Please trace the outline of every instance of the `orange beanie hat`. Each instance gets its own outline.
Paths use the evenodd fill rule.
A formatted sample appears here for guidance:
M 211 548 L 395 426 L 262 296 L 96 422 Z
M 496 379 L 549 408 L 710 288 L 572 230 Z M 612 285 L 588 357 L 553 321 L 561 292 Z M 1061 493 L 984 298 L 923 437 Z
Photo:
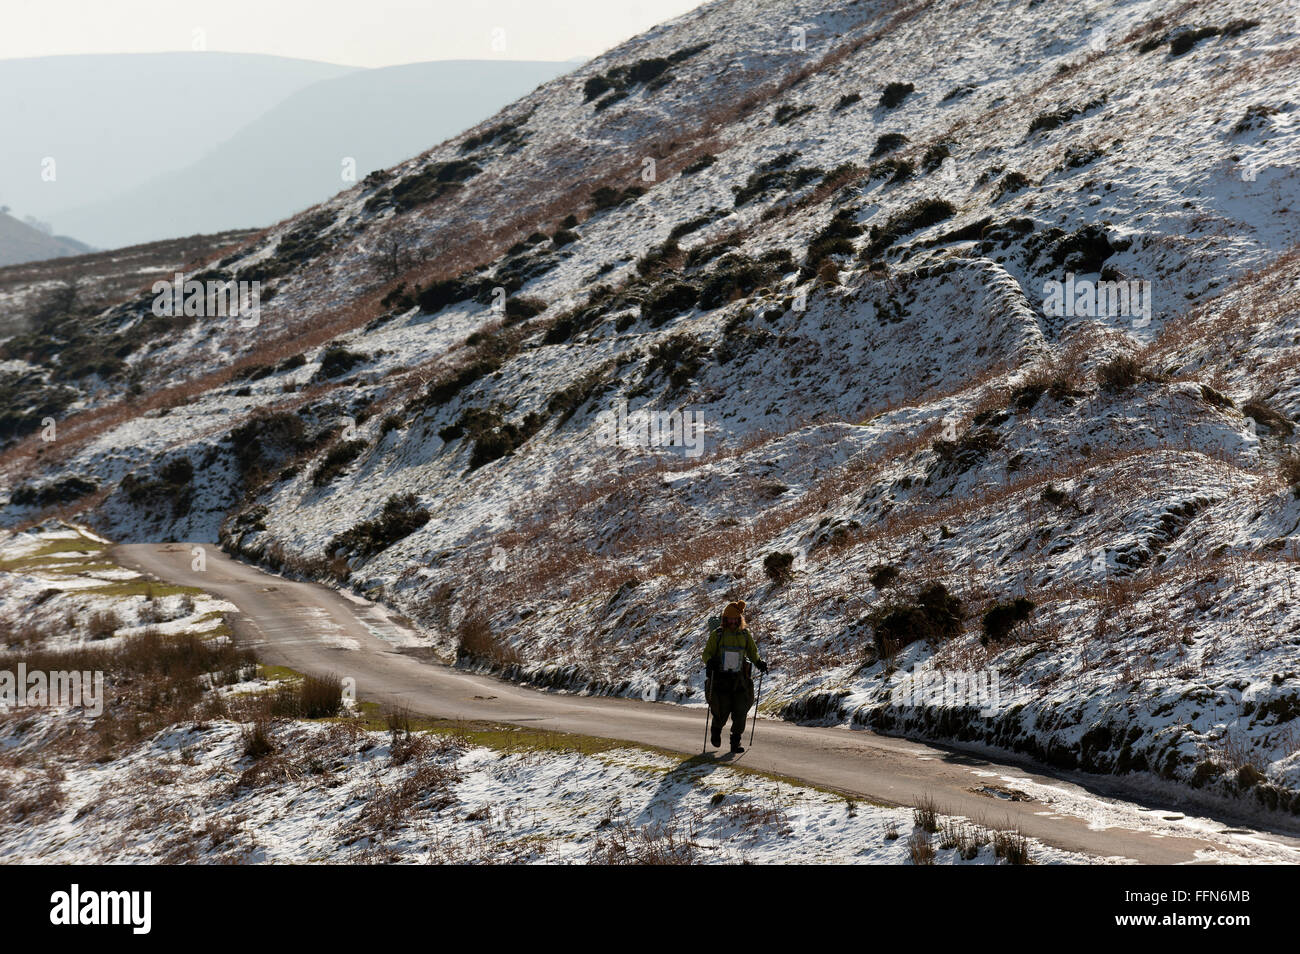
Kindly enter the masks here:
M 722 614 L 723 621 L 730 618 L 740 618 L 740 628 L 746 628 L 746 623 L 744 617 L 744 611 L 746 607 L 745 601 L 734 601 L 727 604 Z

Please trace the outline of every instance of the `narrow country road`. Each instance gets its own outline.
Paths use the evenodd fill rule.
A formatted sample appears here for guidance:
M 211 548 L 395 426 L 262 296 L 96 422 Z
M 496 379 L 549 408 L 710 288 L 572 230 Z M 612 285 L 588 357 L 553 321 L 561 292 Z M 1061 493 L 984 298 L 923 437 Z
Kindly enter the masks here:
M 304 672 L 352 677 L 361 698 L 435 717 L 498 722 L 633 741 L 694 756 L 703 748 L 704 717 L 700 708 L 536 691 L 420 659 L 401 648 L 413 641 L 380 608 L 319 585 L 286 580 L 238 562 L 207 544 L 205 571 L 192 570 L 190 544 L 127 544 L 113 549 L 117 562 L 162 580 L 198 587 L 233 603 L 240 612 L 230 620 L 238 636 L 265 662 Z M 781 774 L 884 803 L 910 805 L 931 796 L 942 813 L 964 816 L 991 826 L 1014 826 L 1026 835 L 1062 849 L 1157 864 L 1203 861 L 1300 861 L 1300 838 L 1237 827 L 1168 808 L 1168 798 L 1156 804 L 1137 804 L 1064 776 L 921 743 L 842 728 L 810 727 L 764 719 L 758 725 L 755 746 L 738 760 L 738 765 Z

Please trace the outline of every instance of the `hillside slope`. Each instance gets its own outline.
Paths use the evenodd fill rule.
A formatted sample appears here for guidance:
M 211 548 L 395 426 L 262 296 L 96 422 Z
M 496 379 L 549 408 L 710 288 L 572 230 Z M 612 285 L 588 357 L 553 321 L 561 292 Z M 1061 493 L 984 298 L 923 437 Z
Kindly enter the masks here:
M 765 711 L 993 745 L 1078 769 L 1151 775 L 1300 812 L 1300 616 L 1290 600 L 1300 522 L 1293 422 L 1300 408 L 1296 161 L 1300 25 L 1285 2 L 1067 3 L 719 0 L 637 38 L 539 89 L 480 126 L 275 228 L 198 277 L 264 282 L 256 320 L 155 318 L 147 296 L 99 315 L 94 330 L 124 361 L 142 393 L 121 402 L 119 377 L 86 380 L 55 442 L 14 445 L 0 463 L 13 486 L 6 521 L 32 520 L 61 505 L 115 539 L 212 539 L 275 568 L 341 582 L 392 605 L 419 623 L 433 651 L 545 685 L 699 702 L 704 621 L 726 599 L 745 598 L 772 672 Z M 704 428 L 659 442 L 609 432 L 621 410 L 687 413 Z

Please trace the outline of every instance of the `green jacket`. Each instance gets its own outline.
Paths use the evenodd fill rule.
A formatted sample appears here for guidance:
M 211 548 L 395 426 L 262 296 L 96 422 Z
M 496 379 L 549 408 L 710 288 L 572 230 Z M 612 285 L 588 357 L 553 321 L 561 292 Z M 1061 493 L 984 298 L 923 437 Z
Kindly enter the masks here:
M 722 649 L 739 649 L 743 650 L 751 662 L 758 663 L 760 659 L 756 644 L 749 629 L 734 629 L 719 627 L 711 632 L 702 654 L 703 661 L 706 665 L 718 655 Z

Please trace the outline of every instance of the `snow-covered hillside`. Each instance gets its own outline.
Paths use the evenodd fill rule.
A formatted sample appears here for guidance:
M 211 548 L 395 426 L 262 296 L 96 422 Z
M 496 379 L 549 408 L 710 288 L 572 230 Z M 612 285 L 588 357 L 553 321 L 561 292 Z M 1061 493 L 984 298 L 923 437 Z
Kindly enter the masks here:
M 979 821 L 942 815 L 932 801 L 917 808 L 887 807 L 732 766 L 625 743 L 524 727 L 423 721 L 339 695 L 340 711 L 307 719 L 277 716 L 277 702 L 301 684 L 297 673 L 258 665 L 234 646 L 224 616 L 236 608 L 197 591 L 155 583 L 113 562 L 104 539 L 54 522 L 27 533 L 0 533 L 0 600 L 23 621 L 5 630 L 5 643 L 22 647 L 0 666 L 0 861 L 30 863 L 361 862 L 681 864 L 739 862 L 977 864 L 1078 863 L 1099 861 L 1025 838 L 993 810 Z M 53 709 L 30 697 L 36 684 L 12 677 L 15 657 L 45 674 L 101 665 L 102 685 L 90 679 Z M 1249 858 L 1234 848 L 1214 860 Z
M 1153 773 L 1176 783 L 1300 812 L 1300 612 L 1291 605 L 1300 509 L 1293 420 L 1300 411 L 1299 127 L 1300 19 L 1287 2 L 865 2 L 721 0 L 659 27 L 543 87 L 477 128 L 276 227 L 196 278 L 264 282 L 258 319 L 156 319 L 149 294 L 100 316 L 104 348 L 121 348 L 138 389 L 127 397 L 113 378 L 89 385 L 50 443 L 34 438 L 3 455 L 11 524 L 63 506 L 113 539 L 217 539 L 252 560 L 353 587 L 413 618 L 439 653 L 549 686 L 698 703 L 704 622 L 727 599 L 744 598 L 772 672 L 766 712 L 984 743 L 1087 771 Z M 665 442 L 616 427 L 672 411 Z

